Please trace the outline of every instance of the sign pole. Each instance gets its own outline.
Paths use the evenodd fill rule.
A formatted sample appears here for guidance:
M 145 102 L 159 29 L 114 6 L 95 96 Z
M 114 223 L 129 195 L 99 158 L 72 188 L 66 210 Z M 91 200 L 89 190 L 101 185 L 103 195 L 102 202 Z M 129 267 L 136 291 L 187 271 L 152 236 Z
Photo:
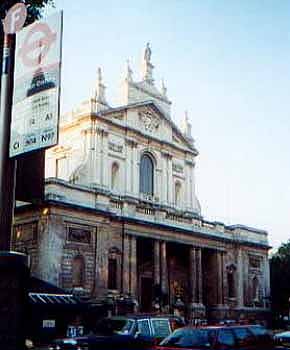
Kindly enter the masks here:
M 12 228 L 14 204 L 16 160 L 9 158 L 10 129 L 11 121 L 15 52 L 15 32 L 23 26 L 26 16 L 26 9 L 24 4 L 17 4 L 8 11 L 4 21 L 4 33 L 3 64 L 1 82 L 0 121 L 0 274 L 1 278 L 0 283 L 0 349 L 11 350 L 25 350 L 25 335 L 26 329 L 25 316 L 27 313 L 29 272 L 27 255 L 10 251 L 11 234 Z
M 13 217 L 14 202 L 16 161 L 9 158 L 10 127 L 11 121 L 12 100 L 13 90 L 14 55 L 15 47 L 15 34 L 5 34 L 4 40 L 3 57 L 3 65 L 1 91 L 0 120 L 0 234 L 0 250 L 10 251 L 11 232 Z

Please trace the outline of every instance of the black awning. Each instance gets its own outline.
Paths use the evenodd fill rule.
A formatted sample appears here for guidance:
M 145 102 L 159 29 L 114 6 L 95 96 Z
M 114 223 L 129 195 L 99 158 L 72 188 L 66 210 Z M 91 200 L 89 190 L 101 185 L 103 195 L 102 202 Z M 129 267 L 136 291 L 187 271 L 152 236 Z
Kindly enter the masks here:
M 30 293 L 37 294 L 49 294 L 53 295 L 54 294 L 58 295 L 69 294 L 65 290 L 58 287 L 50 283 L 40 279 L 33 276 L 31 276 L 29 280 L 28 290 Z
M 77 298 L 71 294 L 58 294 L 38 293 L 29 293 L 29 300 L 30 304 L 36 305 L 80 305 L 81 303 L 78 298 Z

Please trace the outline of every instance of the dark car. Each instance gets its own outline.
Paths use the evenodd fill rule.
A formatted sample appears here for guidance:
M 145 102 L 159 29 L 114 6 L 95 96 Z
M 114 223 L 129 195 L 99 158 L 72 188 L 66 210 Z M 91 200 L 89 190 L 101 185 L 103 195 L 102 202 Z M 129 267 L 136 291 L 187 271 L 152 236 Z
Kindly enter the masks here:
M 247 350 L 265 350 L 272 349 L 274 345 L 273 339 L 271 335 L 264 327 L 256 325 L 252 326 L 248 325 L 246 326 L 235 326 L 211 327 L 199 328 L 185 327 L 177 330 L 161 342 L 159 346 L 155 348 L 159 350 L 174 349 L 199 350 L 205 349 L 220 350 L 236 350 L 240 349 Z
M 176 328 L 184 326 L 184 322 L 178 317 L 174 316 L 131 315 L 127 316 L 117 316 L 103 319 L 98 323 L 91 333 L 85 336 L 79 337 L 59 339 L 55 340 L 49 349 L 52 350 L 78 350 L 97 349 L 101 347 L 103 349 L 141 349 L 152 348 L 153 345 L 159 342 L 175 330 Z

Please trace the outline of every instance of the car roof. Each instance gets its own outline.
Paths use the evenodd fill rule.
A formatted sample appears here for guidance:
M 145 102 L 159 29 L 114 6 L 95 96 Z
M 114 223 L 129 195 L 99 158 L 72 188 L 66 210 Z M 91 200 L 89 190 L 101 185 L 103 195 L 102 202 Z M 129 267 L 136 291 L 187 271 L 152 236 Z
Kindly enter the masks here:
M 183 320 L 179 317 L 174 315 L 163 315 L 141 314 L 129 314 L 125 316 L 113 316 L 106 318 L 109 319 L 116 320 L 135 319 L 144 319 L 148 318 L 163 319 L 173 319 L 182 321 Z
M 259 325 L 226 325 L 216 326 L 218 325 L 212 326 L 206 326 L 196 327 L 192 325 L 191 325 L 184 327 L 178 329 L 194 329 L 198 330 L 203 329 L 211 329 L 215 330 L 222 329 L 234 329 L 238 328 L 257 327 L 263 327 Z

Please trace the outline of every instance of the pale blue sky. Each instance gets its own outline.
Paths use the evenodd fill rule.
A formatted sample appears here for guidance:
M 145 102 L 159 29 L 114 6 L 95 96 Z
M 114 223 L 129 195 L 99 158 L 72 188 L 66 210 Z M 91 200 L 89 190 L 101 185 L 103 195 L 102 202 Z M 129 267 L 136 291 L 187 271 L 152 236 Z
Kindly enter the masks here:
M 130 59 L 135 79 L 139 78 L 141 55 L 146 43 L 151 43 L 156 85 L 164 77 L 168 90 L 168 96 L 173 101 L 172 115 L 177 124 L 181 120 L 184 110 L 188 110 L 196 145 L 200 153 L 197 161 L 196 182 L 203 215 L 208 219 L 234 224 L 238 223 L 268 230 L 270 242 L 275 247 L 290 238 L 290 25 L 290 0 L 164 0 L 80 1 L 56 0 L 56 9 L 64 9 L 64 29 L 62 111 L 67 111 L 91 95 L 95 83 L 97 67 L 102 67 L 109 102 L 113 105 L 118 105 L 118 98 L 126 60 Z

